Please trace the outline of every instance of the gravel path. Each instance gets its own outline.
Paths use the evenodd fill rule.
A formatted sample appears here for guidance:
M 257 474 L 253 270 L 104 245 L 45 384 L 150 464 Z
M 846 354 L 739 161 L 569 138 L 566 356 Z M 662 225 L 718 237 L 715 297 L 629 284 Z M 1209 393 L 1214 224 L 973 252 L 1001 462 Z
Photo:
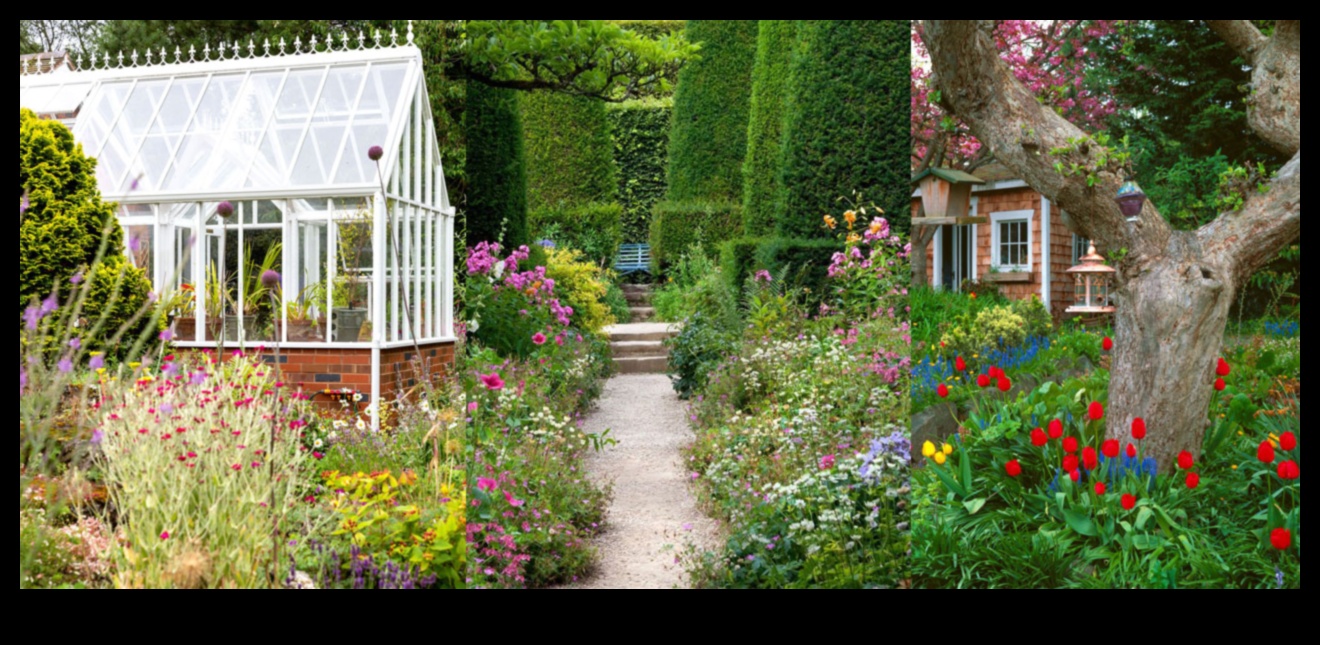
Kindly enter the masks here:
M 674 562 L 684 543 L 693 542 L 708 548 L 715 541 L 716 525 L 696 507 L 679 449 L 693 437 L 684 417 L 684 403 L 677 398 L 665 374 L 617 375 L 607 382 L 598 408 L 586 419 L 586 431 L 596 433 L 606 430 L 619 443 L 589 457 L 589 474 L 598 482 L 614 482 L 614 495 L 603 534 L 595 542 L 602 556 L 593 576 L 569 588 L 687 588 L 684 570 Z

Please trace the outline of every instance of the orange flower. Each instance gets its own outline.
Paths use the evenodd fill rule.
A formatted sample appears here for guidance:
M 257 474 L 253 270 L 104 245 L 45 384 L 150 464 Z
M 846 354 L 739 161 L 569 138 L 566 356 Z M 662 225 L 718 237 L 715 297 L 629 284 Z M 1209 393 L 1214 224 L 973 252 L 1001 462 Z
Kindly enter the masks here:
M 823 219 L 825 226 L 832 230 L 836 227 L 837 221 L 828 214 L 823 217 Z
M 856 223 L 857 217 L 855 212 L 851 210 L 844 212 L 844 219 L 850 229 Z

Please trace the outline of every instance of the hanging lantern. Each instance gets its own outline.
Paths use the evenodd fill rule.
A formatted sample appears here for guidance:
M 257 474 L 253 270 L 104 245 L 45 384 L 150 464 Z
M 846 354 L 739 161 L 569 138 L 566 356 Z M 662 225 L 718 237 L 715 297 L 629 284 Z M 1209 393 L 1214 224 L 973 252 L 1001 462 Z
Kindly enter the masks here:
M 1110 304 L 1109 296 L 1116 270 L 1104 264 L 1104 258 L 1097 253 L 1093 243 L 1089 245 L 1087 254 L 1080 259 L 1081 263 L 1065 271 L 1074 278 L 1074 303 L 1065 310 L 1069 313 L 1114 313 L 1115 307 Z
M 1120 187 L 1115 197 L 1115 201 L 1128 221 L 1133 222 L 1138 220 L 1139 215 L 1146 200 L 1146 195 L 1134 179 L 1129 175 Z

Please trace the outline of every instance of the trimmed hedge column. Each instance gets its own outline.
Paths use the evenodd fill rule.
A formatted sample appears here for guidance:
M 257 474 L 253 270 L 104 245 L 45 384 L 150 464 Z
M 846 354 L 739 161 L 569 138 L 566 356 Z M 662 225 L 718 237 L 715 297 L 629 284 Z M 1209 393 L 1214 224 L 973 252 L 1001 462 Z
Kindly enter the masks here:
M 663 198 L 666 191 L 666 174 L 669 134 L 673 111 L 672 99 L 631 101 L 607 106 L 614 146 L 614 159 L 618 181 L 618 195 L 623 208 L 622 237 L 625 242 L 640 242 L 647 239 L 652 207 Z
M 469 82 L 465 120 L 467 140 L 468 207 L 467 212 L 467 244 L 473 246 L 480 241 L 499 241 L 508 248 L 529 243 L 527 224 L 525 160 L 519 102 L 516 90 L 496 88 L 476 82 Z
M 527 204 L 530 211 L 570 204 L 615 201 L 617 191 L 611 139 L 604 101 L 542 91 L 521 93 L 521 112 L 526 159 Z
M 744 178 L 743 195 L 744 228 L 748 237 L 772 234 L 776 229 L 780 213 L 776 209 L 779 189 L 784 113 L 789 71 L 795 43 L 796 20 L 760 20 L 755 66 L 753 70 L 746 157 L 743 168 Z

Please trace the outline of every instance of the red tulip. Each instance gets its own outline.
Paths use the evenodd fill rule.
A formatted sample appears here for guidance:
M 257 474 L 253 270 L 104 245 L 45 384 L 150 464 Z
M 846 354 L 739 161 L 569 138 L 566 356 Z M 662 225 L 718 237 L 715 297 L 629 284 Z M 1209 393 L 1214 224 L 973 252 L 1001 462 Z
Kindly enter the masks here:
M 1121 505 L 1124 510 L 1130 510 L 1135 507 L 1137 501 L 1136 497 L 1130 494 L 1124 494 L 1121 499 Z
M 1225 388 L 1226 384 L 1223 378 L 1217 378 L 1213 386 L 1216 391 L 1222 392 Z
M 1102 349 L 1107 352 L 1112 350 L 1113 346 L 1113 342 L 1111 338 L 1107 336 L 1102 339 Z
M 1285 451 L 1291 451 L 1295 449 L 1297 441 L 1294 432 L 1286 432 L 1280 436 L 1279 442 L 1280 448 Z
M 1066 453 L 1075 453 L 1078 448 L 1078 440 L 1074 437 L 1068 437 L 1063 440 L 1063 447 Z
M 1186 485 L 1188 489 L 1194 489 L 1198 487 L 1200 479 L 1197 473 L 1192 472 L 1187 474 L 1186 481 Z
M 1070 479 L 1075 483 L 1079 481 L 1080 477 L 1080 472 L 1076 470 L 1072 470 L 1069 474 Z
M 1005 470 L 1008 476 L 1016 478 L 1021 474 L 1021 467 L 1018 460 L 1011 460 L 1005 464 Z
M 981 388 L 985 388 L 989 386 L 990 382 L 989 378 L 986 374 L 982 374 L 977 377 L 977 385 Z
M 1097 421 L 1102 419 L 1104 415 L 1103 405 L 1099 402 L 1092 402 L 1088 409 L 1088 415 L 1091 420 L 1095 420 Z
M 1137 451 L 1136 446 L 1129 442 L 1126 449 L 1126 453 L 1127 457 L 1131 458 L 1135 458 L 1137 455 Z
M 1228 376 L 1232 370 L 1230 366 L 1222 357 L 1218 359 L 1216 371 L 1216 375 L 1222 377 Z
M 1118 441 L 1114 439 L 1108 439 L 1103 442 L 1102 447 L 1102 453 L 1108 458 L 1115 458 L 1119 456 L 1120 452 L 1120 445 Z
M 956 371 L 961 372 L 966 370 L 966 364 L 962 356 L 958 356 L 955 360 L 955 367 Z
M 1052 439 L 1057 439 L 1061 437 L 1063 432 L 1063 425 L 1060 419 L 1052 419 L 1049 424 L 1049 437 Z
M 1011 388 L 1012 384 L 1010 379 L 1005 376 L 1000 376 L 997 385 L 998 389 L 1002 392 L 1008 392 Z
M 1030 435 L 1032 444 L 1037 447 L 1045 446 L 1048 441 L 1046 433 L 1040 428 L 1035 428 Z
M 1274 446 L 1267 440 L 1261 442 L 1258 448 L 1257 457 L 1262 463 L 1272 463 L 1276 458 Z
M 1096 482 L 1094 488 L 1095 492 L 1097 496 L 1103 496 L 1106 492 L 1106 486 L 1104 482 Z
M 1095 449 L 1091 446 L 1087 446 L 1082 450 L 1082 455 L 1084 467 L 1088 470 L 1094 470 L 1098 464 L 1098 455 Z
M 1072 473 L 1076 471 L 1078 467 L 1078 458 L 1074 455 L 1065 455 L 1062 461 L 1062 467 L 1065 472 Z
M 1294 480 L 1300 478 L 1300 472 L 1299 465 L 1293 460 L 1282 461 L 1278 466 L 1277 473 L 1280 479 L 1287 480 Z
M 1184 450 L 1180 452 L 1177 458 L 1177 464 L 1179 468 L 1186 470 L 1191 469 L 1194 465 L 1194 459 L 1192 455 L 1189 451 Z
M 1134 439 L 1140 440 L 1144 439 L 1146 435 L 1146 425 L 1143 418 L 1138 417 L 1133 419 L 1131 433 Z
M 938 384 L 936 391 L 939 397 L 942 398 L 946 398 L 949 394 L 949 389 L 947 385 L 943 383 Z
M 995 366 L 991 366 L 988 370 L 988 376 L 993 379 L 996 379 L 1002 376 L 1002 372 L 999 368 Z
M 1272 546 L 1279 550 L 1285 550 L 1289 548 L 1291 544 L 1291 532 L 1286 528 L 1281 527 L 1273 530 L 1270 535 L 1270 541 Z

